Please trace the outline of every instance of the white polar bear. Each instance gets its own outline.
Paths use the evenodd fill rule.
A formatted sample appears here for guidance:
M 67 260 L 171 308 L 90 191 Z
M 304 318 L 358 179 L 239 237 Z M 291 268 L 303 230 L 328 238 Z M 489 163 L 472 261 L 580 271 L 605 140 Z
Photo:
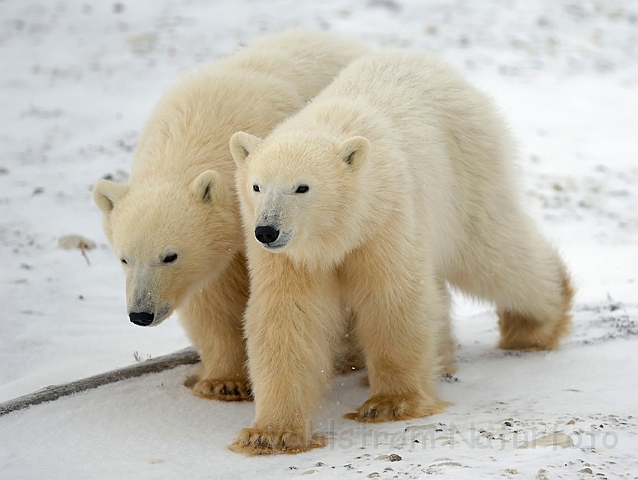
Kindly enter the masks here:
M 324 444 L 324 439 L 312 436 L 311 417 L 329 377 L 332 356 L 345 327 L 339 312 L 342 301 L 355 312 L 357 339 L 363 349 L 369 370 L 370 398 L 350 417 L 366 423 L 414 418 L 441 412 L 446 404 L 436 396 L 435 381 L 440 363 L 449 363 L 449 300 L 446 281 L 472 295 L 497 304 L 502 348 L 552 349 L 569 328 L 572 291 L 564 263 L 518 204 L 510 165 L 514 152 L 507 130 L 491 102 L 451 68 L 429 54 L 388 50 L 355 60 L 307 107 L 275 129 L 264 141 L 240 131 L 231 138 L 231 150 L 237 163 L 237 185 L 246 233 L 252 290 L 245 316 L 249 367 L 256 404 L 256 417 L 252 428 L 242 430 L 230 448 L 248 454 L 298 452 Z
M 243 49 L 230 58 L 220 60 L 186 76 L 160 99 L 139 139 L 128 184 L 120 184 L 103 180 L 94 187 L 94 199 L 104 216 L 104 230 L 126 272 L 127 307 L 131 322 L 143 326 L 157 325 L 178 308 L 179 317 L 202 361 L 200 373 L 188 383 L 196 395 L 226 400 L 250 398 L 245 367 L 246 360 L 241 321 L 248 293 L 243 236 L 234 186 L 235 167 L 228 145 L 230 135 L 240 129 L 265 136 L 282 120 L 300 109 L 333 79 L 344 66 L 367 51 L 367 47 L 358 41 L 322 32 L 296 30 L 272 37 Z

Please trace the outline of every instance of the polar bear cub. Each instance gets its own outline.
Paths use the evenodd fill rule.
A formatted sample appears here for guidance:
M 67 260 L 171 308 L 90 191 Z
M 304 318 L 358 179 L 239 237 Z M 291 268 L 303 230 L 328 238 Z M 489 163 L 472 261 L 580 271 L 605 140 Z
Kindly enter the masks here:
M 441 412 L 446 404 L 437 397 L 435 379 L 442 359 L 436 349 L 449 344 L 449 305 L 446 281 L 472 295 L 496 303 L 503 348 L 552 349 L 568 329 L 572 291 L 563 261 L 520 207 L 514 189 L 511 162 L 514 152 L 507 130 L 491 102 L 452 69 L 428 53 L 384 51 L 355 60 L 302 111 L 279 126 L 264 140 L 239 131 L 231 139 L 231 150 L 238 165 L 237 184 L 246 235 L 252 290 L 245 315 L 249 368 L 257 407 L 253 427 L 242 430 L 230 448 L 247 454 L 303 451 L 324 444 L 324 440 L 312 434 L 311 419 L 329 375 L 334 348 L 345 329 L 339 307 L 342 301 L 355 312 L 357 339 L 366 356 L 371 396 L 351 417 L 364 423 L 407 419 Z
M 160 99 L 140 137 L 134 156 L 130 179 L 126 185 L 103 180 L 94 187 L 94 200 L 103 213 L 104 230 L 126 273 L 127 311 L 132 323 L 142 326 L 156 326 L 177 309 L 179 317 L 202 361 L 201 370 L 191 382 L 195 395 L 224 400 L 238 400 L 250 397 L 245 366 L 246 360 L 241 321 L 249 289 L 245 260 L 243 235 L 234 185 L 235 166 L 228 147 L 229 137 L 239 129 L 258 135 L 266 135 L 282 120 L 300 109 L 327 85 L 350 61 L 366 52 L 368 47 L 358 41 L 322 32 L 294 30 L 259 42 L 186 76 Z

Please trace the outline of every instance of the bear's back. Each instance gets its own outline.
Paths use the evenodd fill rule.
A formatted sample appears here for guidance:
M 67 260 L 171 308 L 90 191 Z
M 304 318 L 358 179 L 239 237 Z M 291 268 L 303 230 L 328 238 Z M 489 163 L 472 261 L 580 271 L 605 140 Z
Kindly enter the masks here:
M 367 47 L 358 41 L 326 33 L 301 30 L 293 30 L 240 49 L 235 55 L 221 59 L 186 75 L 163 95 L 153 111 L 141 135 L 135 154 L 131 178 L 178 177 L 187 182 L 208 168 L 216 169 L 231 182 L 235 167 L 228 146 L 229 137 L 236 131 L 245 130 L 259 136 L 266 136 L 277 124 L 300 109 L 327 85 L 351 61 L 367 52 Z
M 242 69 L 256 73 L 271 76 L 289 83 L 298 91 L 304 102 L 311 100 L 327 86 L 341 70 L 355 59 L 369 53 L 370 49 L 362 42 L 349 38 L 323 32 L 301 29 L 295 29 L 257 42 L 240 50 L 236 54 L 221 61 L 219 67 L 235 70 Z
M 482 178 L 491 178 L 499 184 L 510 185 L 512 172 L 509 160 L 515 157 L 515 149 L 505 124 L 490 98 L 471 85 L 453 68 L 431 53 L 400 50 L 384 50 L 363 56 L 355 60 L 299 114 L 276 129 L 276 136 L 291 130 L 304 131 L 309 125 L 318 124 L 336 137 L 362 135 L 369 139 L 375 149 L 381 148 L 393 154 L 380 155 L 372 160 L 383 162 L 390 160 L 410 178 L 432 178 L 440 170 L 453 170 L 461 192 L 472 202 L 481 202 L 490 195 L 494 185 L 477 181 Z M 449 178 L 449 174 L 441 172 L 441 178 Z

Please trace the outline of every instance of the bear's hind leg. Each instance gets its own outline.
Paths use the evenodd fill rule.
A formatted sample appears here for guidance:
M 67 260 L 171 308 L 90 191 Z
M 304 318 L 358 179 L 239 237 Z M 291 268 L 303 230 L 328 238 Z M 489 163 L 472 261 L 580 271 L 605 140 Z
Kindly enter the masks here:
M 497 347 L 504 349 L 539 350 L 553 350 L 557 348 L 561 338 L 569 333 L 571 320 L 570 312 L 573 295 L 573 290 L 568 276 L 564 273 L 560 293 L 561 301 L 554 316 L 548 321 L 542 322 L 531 316 L 528 316 L 524 313 L 520 313 L 515 310 L 501 309 L 497 311 L 499 318 L 499 326 L 501 337 Z
M 344 375 L 355 371 L 359 371 L 366 368 L 365 356 L 363 350 L 356 337 L 356 316 L 351 308 L 344 307 L 344 316 L 347 324 L 346 331 L 343 341 L 336 358 L 334 368 L 334 372 L 338 375 Z
M 566 268 L 557 251 L 536 229 L 529 218 L 522 212 L 506 211 L 503 206 L 497 220 L 493 216 L 491 223 L 476 229 L 476 233 L 460 252 L 457 270 L 447 279 L 466 293 L 494 302 L 498 313 L 501 337 L 497 347 L 504 349 L 549 350 L 557 348 L 560 340 L 568 333 L 571 319 L 570 311 L 574 292 Z
M 451 375 L 457 371 L 457 367 L 455 357 L 456 343 L 452 331 L 452 326 L 450 313 L 451 303 L 451 298 L 445 281 L 441 279 L 437 279 L 437 286 L 442 305 L 442 314 L 438 321 L 436 339 L 436 347 L 442 375 Z

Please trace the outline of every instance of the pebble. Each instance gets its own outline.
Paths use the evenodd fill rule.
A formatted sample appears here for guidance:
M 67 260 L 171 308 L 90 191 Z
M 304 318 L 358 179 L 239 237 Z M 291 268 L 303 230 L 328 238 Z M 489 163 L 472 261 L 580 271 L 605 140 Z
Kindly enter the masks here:
M 433 429 L 438 429 L 438 425 L 433 423 L 429 423 L 431 424 L 419 425 L 415 425 L 406 427 L 405 430 L 406 432 L 411 431 L 434 430 Z
M 531 448 L 553 446 L 559 446 L 562 448 L 570 447 L 574 445 L 573 439 L 569 436 L 565 434 L 561 433 L 555 433 L 550 435 L 544 436 L 533 440 L 529 442 L 525 442 L 520 448 Z
M 403 460 L 402 459 L 401 455 L 396 454 L 392 453 L 394 454 L 386 455 L 380 455 L 375 458 L 375 460 L 387 460 L 391 462 L 395 462 Z
M 445 461 L 447 462 L 443 462 L 435 464 L 430 465 L 430 467 L 438 467 L 449 466 L 460 467 L 463 465 L 462 464 L 457 462 L 451 461 Z
M 539 469 L 537 473 L 536 480 L 549 480 L 549 477 L 546 475 L 548 474 L 547 470 L 543 469 Z

